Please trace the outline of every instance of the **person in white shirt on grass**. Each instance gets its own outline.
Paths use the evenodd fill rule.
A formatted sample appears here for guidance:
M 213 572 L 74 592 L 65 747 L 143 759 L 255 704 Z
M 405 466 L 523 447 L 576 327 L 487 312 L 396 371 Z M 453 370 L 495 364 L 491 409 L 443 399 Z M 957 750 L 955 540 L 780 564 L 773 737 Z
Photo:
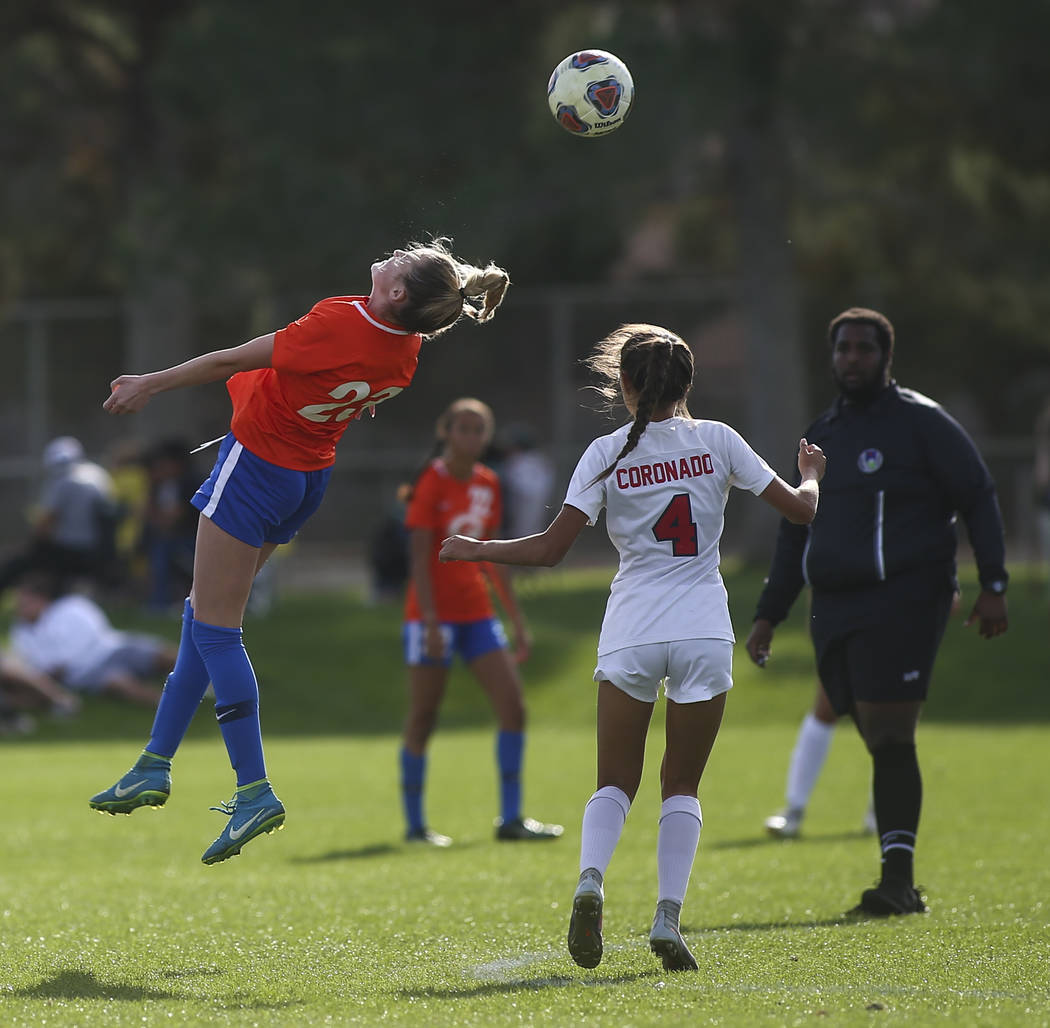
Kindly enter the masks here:
M 604 506 L 608 533 L 619 553 L 619 568 L 613 581 L 598 644 L 597 788 L 584 809 L 579 876 L 568 930 L 568 949 L 576 964 L 592 969 L 601 961 L 604 877 L 641 779 L 646 735 L 661 682 L 667 699 L 666 744 L 661 769 L 662 803 L 657 842 L 658 900 L 649 942 L 667 970 L 694 970 L 698 967 L 680 932 L 680 913 L 700 836 L 699 782 L 717 734 L 732 679 L 733 633 L 726 590 L 719 572 L 719 545 L 730 486 L 751 490 L 793 522 L 810 523 L 815 513 L 825 461 L 821 450 L 801 439 L 798 460 L 801 482 L 797 489 L 780 478 L 731 426 L 691 417 L 685 403 L 693 378 L 693 353 L 679 336 L 659 326 L 628 323 L 601 341 L 587 363 L 605 381 L 600 391 L 613 402 L 620 395 L 634 421 L 591 442 L 573 474 L 561 512 L 545 531 L 524 538 L 480 541 L 457 535 L 444 542 L 440 559 L 552 566 L 563 558 L 584 526 L 593 523 Z
M 173 646 L 156 636 L 120 631 L 114 628 L 102 608 L 88 596 L 72 593 L 64 594 L 57 578 L 42 572 L 26 574 L 15 590 L 15 618 L 11 630 L 11 650 L 29 668 L 60 681 L 67 689 L 77 693 L 104 694 L 151 708 L 155 708 L 160 696 L 160 688 L 148 680 L 161 676 L 173 665 L 176 651 Z

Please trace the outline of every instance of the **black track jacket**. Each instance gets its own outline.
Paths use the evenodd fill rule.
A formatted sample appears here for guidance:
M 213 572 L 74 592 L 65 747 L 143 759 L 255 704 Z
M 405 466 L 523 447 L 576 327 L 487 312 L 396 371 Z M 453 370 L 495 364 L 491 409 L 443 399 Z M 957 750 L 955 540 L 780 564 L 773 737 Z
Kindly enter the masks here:
M 937 403 L 919 393 L 891 382 L 868 406 L 856 406 L 840 396 L 804 433 L 807 440 L 820 446 L 828 458 L 817 513 L 810 527 L 781 520 L 770 574 L 754 615 L 779 624 L 806 583 L 816 591 L 865 590 L 899 574 L 927 569 L 954 577 L 957 542 L 955 523 L 957 513 L 965 522 L 983 587 L 1006 582 L 1004 534 L 994 483 L 987 467 L 967 432 Z

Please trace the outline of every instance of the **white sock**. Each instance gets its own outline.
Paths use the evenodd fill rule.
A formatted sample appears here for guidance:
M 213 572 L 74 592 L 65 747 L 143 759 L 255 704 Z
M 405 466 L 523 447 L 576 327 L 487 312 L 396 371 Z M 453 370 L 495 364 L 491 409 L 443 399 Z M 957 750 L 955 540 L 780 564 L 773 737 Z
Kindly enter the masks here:
M 811 794 L 825 762 L 834 732 L 834 724 L 827 724 L 817 719 L 812 713 L 808 713 L 802 721 L 791 758 L 787 778 L 786 799 L 789 809 L 805 809 L 808 804 Z
M 604 878 L 607 868 L 620 837 L 631 802 L 625 793 L 615 786 L 605 786 L 595 792 L 586 805 L 583 816 L 580 861 L 580 871 L 592 867 L 597 869 Z
M 693 796 L 675 794 L 662 802 L 658 836 L 658 899 L 683 903 L 699 840 L 702 824 L 702 815 L 699 800 Z

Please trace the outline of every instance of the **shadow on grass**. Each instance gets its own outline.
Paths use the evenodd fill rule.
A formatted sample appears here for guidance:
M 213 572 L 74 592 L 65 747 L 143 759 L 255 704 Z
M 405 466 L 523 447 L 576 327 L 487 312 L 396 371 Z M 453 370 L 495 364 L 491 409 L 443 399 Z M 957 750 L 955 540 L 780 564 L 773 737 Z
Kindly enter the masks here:
M 11 990 L 7 995 L 36 999 L 99 999 L 133 1001 L 182 999 L 179 993 L 128 984 L 114 984 L 101 981 L 91 972 L 75 969 L 67 969 L 35 985 Z
M 837 917 L 804 921 L 738 922 L 722 925 L 682 926 L 682 932 L 696 935 L 732 931 L 756 932 L 789 929 L 806 929 L 830 927 L 856 927 L 877 919 L 843 913 Z M 887 918 L 878 918 L 878 920 L 885 922 Z
M 871 840 L 874 836 L 858 830 L 847 832 L 810 833 L 789 839 L 775 838 L 767 835 L 751 836 L 745 838 L 725 840 L 704 843 L 704 849 L 744 849 L 768 846 L 790 846 L 804 844 Z
M 92 972 L 79 969 L 67 969 L 33 986 L 11 989 L 6 996 L 40 1000 L 96 1000 L 138 1002 L 153 1000 L 187 1000 L 185 993 L 151 988 L 139 985 L 104 982 Z M 301 1000 L 274 1003 L 260 1002 L 248 994 L 235 993 L 210 1002 L 222 1007 L 279 1010 L 301 1005 Z M 170 979 L 203 975 L 215 975 L 223 973 L 215 969 L 192 969 L 185 972 L 167 971 L 164 976 Z
M 579 978 L 560 976 L 547 976 L 531 978 L 519 978 L 498 982 L 488 982 L 456 988 L 429 988 L 399 991 L 398 996 L 407 999 L 462 999 L 514 993 L 524 991 L 537 991 L 550 988 L 612 986 L 663 976 L 666 972 L 659 969 L 649 971 L 605 977 Z
M 311 864 L 362 859 L 380 856 L 408 856 L 424 853 L 459 852 L 479 846 L 482 842 L 457 842 L 451 847 L 444 848 L 411 843 L 398 844 L 390 843 L 376 843 L 350 849 L 333 850 L 322 854 L 293 858 L 290 862 L 296 864 Z
M 293 858 L 289 863 L 298 864 L 311 864 L 368 858 L 395 854 L 401 852 L 402 847 L 389 843 L 376 843 L 352 849 L 334 850 L 326 853 Z

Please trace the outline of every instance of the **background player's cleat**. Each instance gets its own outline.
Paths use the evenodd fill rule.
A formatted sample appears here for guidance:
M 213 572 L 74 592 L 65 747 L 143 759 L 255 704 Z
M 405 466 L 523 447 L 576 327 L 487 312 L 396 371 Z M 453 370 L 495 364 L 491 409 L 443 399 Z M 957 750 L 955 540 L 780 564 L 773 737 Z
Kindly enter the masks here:
M 594 868 L 587 868 L 581 874 L 574 894 L 567 940 L 569 953 L 576 964 L 585 968 L 597 967 L 603 956 L 602 926 L 604 897 L 601 874 Z
M 170 760 L 143 755 L 129 771 L 114 785 L 90 798 L 89 804 L 93 809 L 113 815 L 128 814 L 141 806 L 161 807 L 169 797 L 171 785 Z
M 796 838 L 800 833 L 800 828 L 804 813 L 804 808 L 787 808 L 781 812 L 773 815 L 765 819 L 764 825 L 768 834 L 780 838 Z
M 269 782 L 265 781 L 237 789 L 232 800 L 211 809 L 230 815 L 230 820 L 221 834 L 202 856 L 202 862 L 210 865 L 239 854 L 245 844 L 258 836 L 282 828 L 285 820 L 285 808 L 273 792 Z
M 428 828 L 407 831 L 405 837 L 405 843 L 424 844 L 443 848 L 451 846 L 453 841 L 450 837 L 436 832 Z
M 650 950 L 661 958 L 665 971 L 698 970 L 698 964 L 681 935 L 679 924 L 681 904 L 671 900 L 662 900 L 658 902 L 650 935 Z
M 859 904 L 848 913 L 856 915 L 886 916 L 916 913 L 926 913 L 927 909 L 919 891 L 908 881 L 897 879 L 884 879 L 874 887 L 864 891 Z
M 556 824 L 546 824 L 530 818 L 519 818 L 504 823 L 501 819 L 497 819 L 496 838 L 502 841 L 541 840 L 549 840 L 559 838 L 563 833 L 563 826 Z

